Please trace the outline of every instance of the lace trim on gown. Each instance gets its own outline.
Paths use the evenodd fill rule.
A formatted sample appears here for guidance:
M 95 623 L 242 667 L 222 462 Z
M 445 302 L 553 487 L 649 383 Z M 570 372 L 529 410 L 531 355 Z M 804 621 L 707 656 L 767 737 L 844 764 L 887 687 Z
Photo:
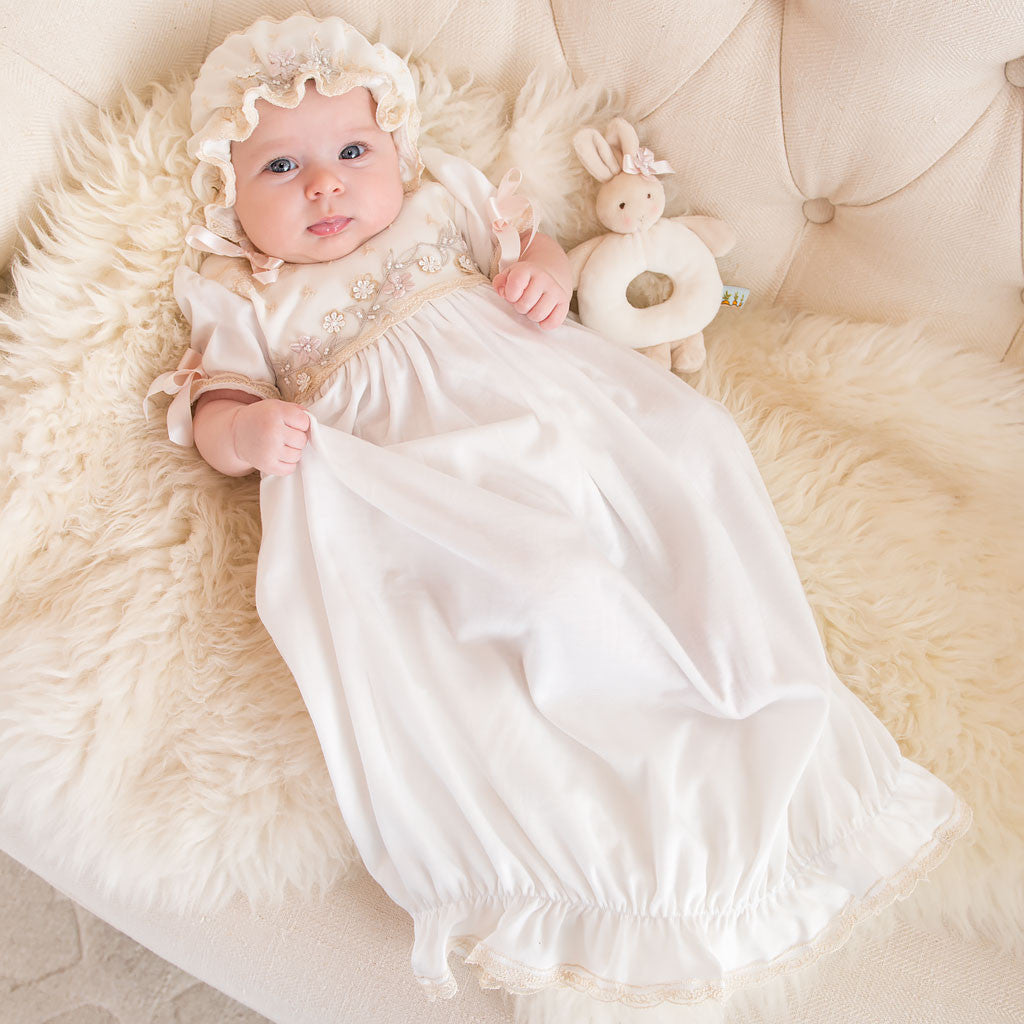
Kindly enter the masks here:
M 473 287 L 489 281 L 474 268 L 463 272 L 465 276 L 440 282 L 434 286 L 421 288 L 400 302 L 394 302 L 382 310 L 372 307 L 365 322 L 366 326 L 355 338 L 329 352 L 319 346 L 307 363 L 293 367 L 289 365 L 274 364 L 282 396 L 286 401 L 309 404 L 321 398 L 332 385 L 338 373 L 349 359 L 378 340 L 390 328 L 413 314 L 423 305 L 463 288 Z
M 720 980 L 684 979 L 669 985 L 637 986 L 599 976 L 578 964 L 561 963 L 544 969 L 535 968 L 494 951 L 477 936 L 459 935 L 449 942 L 448 949 L 462 955 L 475 974 L 482 989 L 504 989 L 513 994 L 525 995 L 550 987 L 571 988 L 604 1002 L 618 1002 L 637 1008 L 652 1007 L 664 1002 L 694 1004 L 712 999 L 721 1001 L 739 989 L 759 985 L 781 975 L 792 973 L 841 948 L 848 941 L 856 924 L 876 915 L 897 900 L 907 899 L 922 879 L 944 861 L 954 843 L 968 832 L 972 821 L 972 810 L 957 798 L 952 814 L 901 870 L 873 886 L 864 897 L 852 897 L 845 910 L 810 942 L 794 945 L 766 964 L 726 973 Z M 452 997 L 458 992 L 457 983 L 451 974 L 441 981 L 417 978 L 431 1002 Z

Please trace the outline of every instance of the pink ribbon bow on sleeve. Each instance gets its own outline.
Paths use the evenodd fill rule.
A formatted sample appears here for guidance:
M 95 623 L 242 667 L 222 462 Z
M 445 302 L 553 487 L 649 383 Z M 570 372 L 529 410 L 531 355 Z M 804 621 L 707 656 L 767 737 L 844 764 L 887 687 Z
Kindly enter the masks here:
M 239 245 L 233 243 L 202 226 L 193 224 L 186 234 L 185 240 L 188 245 L 199 251 L 232 257 L 239 257 L 247 259 L 252 267 L 254 280 L 264 284 L 270 284 L 277 280 L 279 268 L 285 263 L 282 259 L 268 256 L 256 250 L 251 244 Z
M 149 400 L 159 392 L 174 396 L 167 413 L 168 436 L 176 444 L 187 447 L 193 444 L 193 434 L 191 410 L 191 387 L 193 380 L 207 376 L 202 368 L 202 354 L 190 347 L 184 353 L 176 369 L 162 374 L 153 381 L 144 399 L 143 406 L 147 421 L 149 417 Z
M 536 220 L 532 204 L 526 197 L 514 195 L 522 180 L 522 175 L 518 168 L 512 168 L 503 177 L 494 195 L 487 201 L 492 217 L 492 230 L 496 237 L 500 248 L 499 270 L 503 270 L 519 259 L 522 251 L 530 245 L 537 231 Z M 523 218 L 529 218 L 530 234 L 526 246 L 522 246 L 519 232 L 515 226 L 515 222 Z
M 653 152 L 648 147 L 642 147 L 634 154 L 624 154 L 622 161 L 623 172 L 630 174 L 639 174 L 645 178 L 653 180 L 655 175 L 662 174 L 674 173 L 669 163 L 663 160 L 655 161 Z

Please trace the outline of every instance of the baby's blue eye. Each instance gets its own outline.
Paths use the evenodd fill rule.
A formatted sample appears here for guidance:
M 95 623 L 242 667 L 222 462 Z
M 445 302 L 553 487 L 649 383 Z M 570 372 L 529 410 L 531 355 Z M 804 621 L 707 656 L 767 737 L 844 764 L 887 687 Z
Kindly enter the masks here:
M 283 174 L 295 169 L 297 165 L 294 161 L 289 158 L 276 158 L 268 163 L 267 169 L 276 174 Z
M 366 150 L 365 146 L 361 144 L 349 144 L 342 149 L 339 155 L 340 159 L 345 160 L 355 159 L 362 155 Z

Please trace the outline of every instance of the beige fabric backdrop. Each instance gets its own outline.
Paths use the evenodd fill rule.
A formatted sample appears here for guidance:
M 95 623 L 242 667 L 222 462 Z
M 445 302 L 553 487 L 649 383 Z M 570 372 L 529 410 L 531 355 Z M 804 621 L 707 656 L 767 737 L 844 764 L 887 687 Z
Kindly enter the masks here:
M 94 0 L 0 1 L 0 96 L 7 153 L 0 165 L 0 262 L 6 263 L 16 245 L 16 226 L 32 208 L 34 183 L 54 167 L 54 141 L 70 124 L 88 124 L 97 108 L 116 103 L 122 90 L 194 70 L 220 38 L 265 13 L 282 17 L 304 7 L 317 15 L 342 14 L 367 33 L 452 73 L 462 68 L 514 95 L 535 65 L 568 66 L 576 82 L 597 79 L 620 91 L 640 124 L 641 138 L 677 169 L 667 181 L 670 215 L 690 210 L 722 216 L 736 226 L 741 242 L 721 263 L 725 279 L 751 288 L 760 301 L 890 323 L 922 317 L 933 329 L 989 353 L 1024 362 L 1024 271 L 1022 267 L 1022 125 L 1024 121 L 1024 5 L 1017 0 L 953 3 L 943 0 L 783 2 L 779 0 L 551 0 L 332 0 L 304 5 L 284 0 Z

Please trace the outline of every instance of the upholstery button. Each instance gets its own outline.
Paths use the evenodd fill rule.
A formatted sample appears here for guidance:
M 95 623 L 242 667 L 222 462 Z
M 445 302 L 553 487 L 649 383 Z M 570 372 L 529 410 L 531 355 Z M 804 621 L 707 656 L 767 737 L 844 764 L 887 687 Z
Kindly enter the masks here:
M 1005 76 L 1008 82 L 1013 85 L 1019 87 L 1024 87 L 1024 56 L 1006 63 L 1004 70 Z
M 818 224 L 825 224 L 831 221 L 835 214 L 835 206 L 826 198 L 808 199 L 803 205 L 802 209 L 807 221 Z

